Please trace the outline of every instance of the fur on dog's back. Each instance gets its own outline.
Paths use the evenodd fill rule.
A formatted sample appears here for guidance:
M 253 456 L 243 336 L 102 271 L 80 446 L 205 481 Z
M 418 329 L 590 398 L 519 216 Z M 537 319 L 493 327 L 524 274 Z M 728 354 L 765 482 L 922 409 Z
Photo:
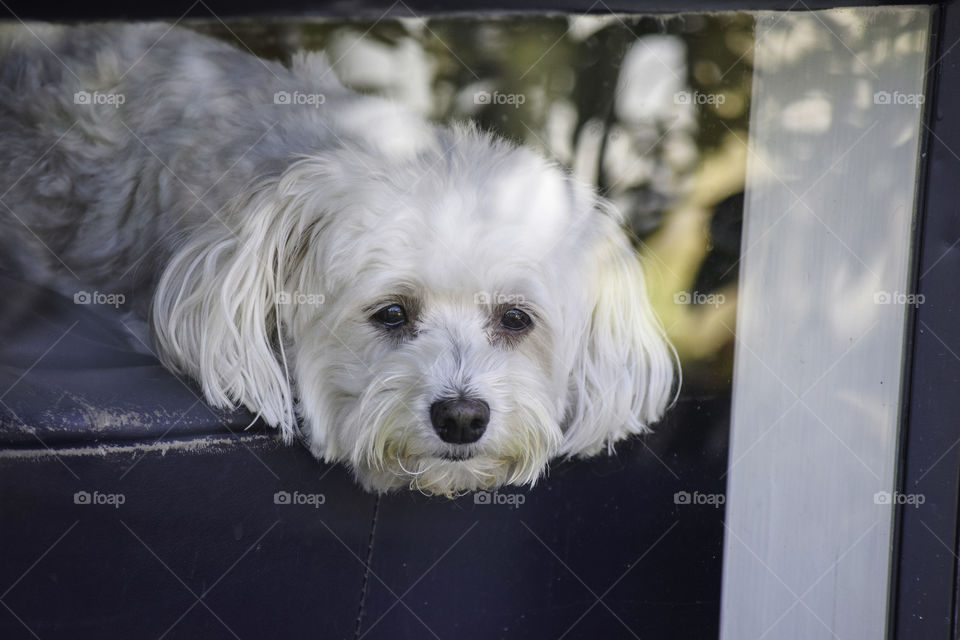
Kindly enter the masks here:
M 322 54 L 297 54 L 291 68 L 244 53 L 230 45 L 183 29 L 161 24 L 65 26 L 39 25 L 0 26 L 0 194 L 8 206 L 0 206 L 0 219 L 5 228 L 0 248 L 15 268 L 47 281 L 68 269 L 83 280 L 114 288 L 151 288 L 159 268 L 188 230 L 205 223 L 253 179 L 282 171 L 298 155 L 345 144 L 355 147 L 397 144 L 398 136 L 378 135 L 385 130 L 414 132 L 424 125 L 387 101 L 356 95 L 340 85 Z M 281 92 L 322 94 L 323 104 L 277 104 L 275 97 Z M 416 137 L 408 135 L 400 142 L 416 146 Z

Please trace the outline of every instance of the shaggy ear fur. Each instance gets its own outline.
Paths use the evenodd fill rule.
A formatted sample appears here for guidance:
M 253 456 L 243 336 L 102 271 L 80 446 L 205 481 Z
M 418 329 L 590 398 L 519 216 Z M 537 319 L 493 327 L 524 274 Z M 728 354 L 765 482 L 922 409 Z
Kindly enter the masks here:
M 639 259 L 619 225 L 619 214 L 597 216 L 603 226 L 588 261 L 587 296 L 591 311 L 583 330 L 569 381 L 570 395 L 566 429 L 560 454 L 592 456 L 605 448 L 612 452 L 614 443 L 632 434 L 644 433 L 660 418 L 670 401 L 674 378 L 675 353 L 648 301 L 643 273 Z
M 190 236 L 173 254 L 156 289 L 152 311 L 153 329 L 164 366 L 200 381 L 207 402 L 218 407 L 231 408 L 239 403 L 280 429 L 285 441 L 291 441 L 296 429 L 294 398 L 281 338 L 278 334 L 279 301 L 287 273 L 297 267 L 289 261 L 300 253 L 296 246 L 302 232 L 302 217 L 289 213 L 289 200 L 279 195 L 279 179 L 271 177 L 228 204 L 219 219 L 213 219 Z

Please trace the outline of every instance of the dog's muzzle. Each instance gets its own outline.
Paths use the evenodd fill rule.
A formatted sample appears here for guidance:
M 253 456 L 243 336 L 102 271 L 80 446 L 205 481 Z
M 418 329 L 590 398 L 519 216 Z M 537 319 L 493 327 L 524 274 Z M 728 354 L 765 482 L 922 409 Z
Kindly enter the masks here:
M 445 442 L 453 444 L 469 444 L 478 441 L 486 430 L 490 415 L 489 405 L 484 401 L 463 397 L 450 399 L 443 399 L 433 402 L 430 408 L 430 416 L 432 425 L 441 439 Z

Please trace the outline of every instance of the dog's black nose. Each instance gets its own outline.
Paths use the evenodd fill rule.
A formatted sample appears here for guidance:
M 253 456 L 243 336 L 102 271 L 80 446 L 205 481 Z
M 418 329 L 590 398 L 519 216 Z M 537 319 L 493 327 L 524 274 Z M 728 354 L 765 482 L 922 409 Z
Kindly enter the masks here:
M 467 444 L 475 442 L 482 436 L 488 424 L 490 413 L 489 405 L 484 401 L 460 397 L 460 398 L 438 400 L 431 405 L 430 414 L 432 425 L 441 439 L 445 442 L 453 444 Z

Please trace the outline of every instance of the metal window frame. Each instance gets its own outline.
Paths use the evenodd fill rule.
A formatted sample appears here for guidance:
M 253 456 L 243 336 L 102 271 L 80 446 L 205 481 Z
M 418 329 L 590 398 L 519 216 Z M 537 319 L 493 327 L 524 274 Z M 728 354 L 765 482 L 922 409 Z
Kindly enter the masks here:
M 23 20 L 111 20 L 199 18 L 217 16 L 221 18 L 261 16 L 299 16 L 368 18 L 399 17 L 415 15 L 473 15 L 487 13 L 510 14 L 602 14 L 606 13 L 671 14 L 690 12 L 747 11 L 802 11 L 857 6 L 894 6 L 939 4 L 914 0 L 893 1 L 835 0 L 688 0 L 680 2 L 668 0 L 353 0 L 346 2 L 335 0 L 277 0 L 270 2 L 259 0 L 184 0 L 177 2 L 167 0 L 146 4 L 132 4 L 117 0 L 91 0 L 81 3 L 66 3 L 61 0 L 13 0 L 3 3 L 7 10 Z
M 914 258 L 913 291 L 924 296 L 925 303 L 910 314 L 902 382 L 898 490 L 924 493 L 926 501 L 921 509 L 899 506 L 895 510 L 894 544 L 891 554 L 891 584 L 888 635 L 895 638 L 958 638 L 958 597 L 960 593 L 960 525 L 960 389 L 960 323 L 955 312 L 960 271 L 960 99 L 960 8 L 954 0 L 945 3 L 818 0 L 688 0 L 679 4 L 668 0 L 424 0 L 363 0 L 347 3 L 330 0 L 209 0 L 131 4 L 113 0 L 92 0 L 82 3 L 62 3 L 58 0 L 7 0 L 4 12 L 23 20 L 73 20 L 178 19 L 186 17 L 313 16 L 370 18 L 412 15 L 466 15 L 484 13 L 668 13 L 714 11 L 801 11 L 849 6 L 935 5 L 931 50 L 933 69 L 928 81 L 927 106 L 916 221 L 912 247 Z
M 958 525 L 960 485 L 960 399 L 955 386 L 960 377 L 960 325 L 953 310 L 957 307 L 957 281 L 960 274 L 960 216 L 956 215 L 960 198 L 960 118 L 960 61 L 960 9 L 955 1 L 940 5 L 935 16 L 931 50 L 933 70 L 928 79 L 925 141 L 914 244 L 915 260 L 914 291 L 924 296 L 924 303 L 913 312 L 903 383 L 898 489 L 905 493 L 923 493 L 927 502 L 920 508 L 899 506 L 896 511 L 895 543 L 891 559 L 891 593 L 889 635 L 894 638 L 957 638 L 958 629 Z

